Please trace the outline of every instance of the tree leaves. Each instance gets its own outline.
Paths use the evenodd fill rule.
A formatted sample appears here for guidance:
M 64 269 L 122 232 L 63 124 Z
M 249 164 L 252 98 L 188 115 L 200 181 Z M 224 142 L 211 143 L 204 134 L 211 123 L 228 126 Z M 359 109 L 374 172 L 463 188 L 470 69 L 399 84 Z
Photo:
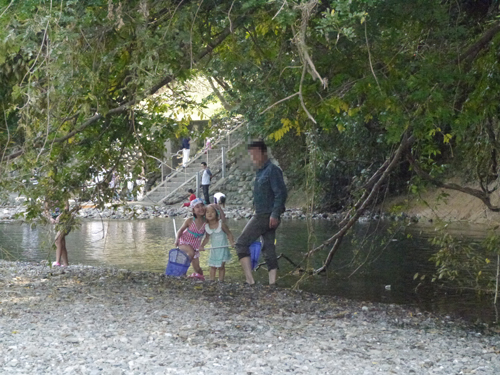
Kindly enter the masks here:
M 293 121 L 289 119 L 281 119 L 281 123 L 284 124 L 282 128 L 270 134 L 269 137 L 275 141 L 278 141 L 287 133 L 293 128 L 297 129 L 297 134 L 300 134 L 300 129 L 299 124 L 297 120 Z
M 288 153 L 298 160 L 309 160 L 296 152 L 298 142 L 306 149 L 302 136 L 304 132 L 317 131 L 321 134 L 318 146 L 325 158 L 320 158 L 317 168 L 323 176 L 332 175 L 332 160 L 347 160 L 351 164 L 344 169 L 345 187 L 374 161 L 383 159 L 407 130 L 416 138 L 411 150 L 415 160 L 429 171 L 435 163 L 479 166 L 483 177 L 492 164 L 485 161 L 496 143 L 485 132 L 484 124 L 496 116 L 500 84 L 497 54 L 499 39 L 495 38 L 474 57 L 470 66 L 457 69 L 456 55 L 470 46 L 488 26 L 488 18 L 469 25 L 470 20 L 453 5 L 437 3 L 427 0 L 409 3 L 396 0 L 316 3 L 305 17 L 304 3 L 257 0 L 242 2 L 224 1 L 213 3 L 188 1 L 178 2 L 133 1 L 118 3 L 99 0 L 83 2 L 67 1 L 60 7 L 49 8 L 51 4 L 28 0 L 13 5 L 0 21 L 0 49 L 5 57 L 0 75 L 0 94 L 4 100 L 9 132 L 0 131 L 0 144 L 8 145 L 13 154 L 33 148 L 34 159 L 42 157 L 41 148 L 61 139 L 74 155 L 84 155 L 89 167 L 102 163 L 113 169 L 115 159 L 93 144 L 94 138 L 112 150 L 118 140 L 125 149 L 139 147 L 136 136 L 131 137 L 131 112 L 142 119 L 142 132 L 150 137 L 140 142 L 158 157 L 162 157 L 161 140 L 180 134 L 171 121 L 178 113 L 193 105 L 181 92 L 179 84 L 200 74 L 211 75 L 224 83 L 222 96 L 240 104 L 227 108 L 247 117 L 254 135 L 295 145 Z M 137 106 L 137 102 L 162 89 L 169 85 L 167 104 L 149 104 Z M 323 193 L 333 199 L 332 182 L 324 178 Z M 318 75 L 326 80 L 326 86 L 313 79 Z M 304 24 L 307 32 L 299 39 L 299 30 Z M 476 152 L 478 143 L 487 146 Z M 287 142 L 291 137 L 298 137 L 296 142 Z M 305 61 L 305 50 L 312 61 Z M 56 154 L 46 160 L 57 160 Z
M 15 162 L 7 165 L 4 159 L 0 160 L 3 165 L 30 175 L 35 166 L 38 170 L 38 186 L 23 185 L 20 179 L 1 179 L 14 184 L 9 188 L 34 198 L 41 197 L 49 199 L 57 194 L 55 188 L 66 191 L 68 195 L 89 197 L 85 187 L 94 174 L 104 169 L 107 176 L 114 170 L 119 174 L 131 172 L 135 175 L 145 169 L 156 168 L 152 159 L 136 159 L 140 167 L 129 165 L 128 154 L 140 155 L 144 150 L 158 158 L 163 158 L 164 142 L 185 129 L 185 122 L 178 122 L 182 126 L 174 126 L 174 121 L 181 111 L 188 111 L 197 104 L 181 93 L 180 85 L 171 86 L 171 96 L 162 96 L 164 103 L 146 102 L 148 109 L 134 108 L 138 97 L 147 97 L 146 90 L 157 84 L 167 74 L 167 78 L 154 92 L 173 80 L 168 75 L 173 74 L 181 82 L 196 75 L 185 58 L 188 42 L 196 57 L 200 48 L 206 48 L 206 38 L 197 33 L 189 33 L 188 20 L 200 5 L 188 1 L 183 5 L 167 3 L 148 2 L 147 9 L 152 15 L 172 11 L 171 17 L 149 23 L 145 22 L 144 1 L 130 1 L 112 9 L 109 18 L 108 0 L 95 0 L 88 2 L 66 1 L 59 7 L 51 8 L 49 2 L 27 1 L 14 4 L 0 21 L 2 26 L 0 48 L 6 58 L 0 71 L 0 81 L 4 84 L 0 92 L 4 99 L 0 112 L 9 122 L 8 128 L 0 128 L 0 140 L 2 155 Z M 94 198 L 98 200 L 111 198 L 103 184 L 93 189 Z M 214 25 L 212 31 L 216 35 L 222 29 Z M 210 12 L 211 4 L 200 12 Z M 201 24 L 205 22 L 205 17 L 200 17 Z M 11 172 L 2 168 L 1 173 Z M 21 70 L 16 69 L 22 61 Z

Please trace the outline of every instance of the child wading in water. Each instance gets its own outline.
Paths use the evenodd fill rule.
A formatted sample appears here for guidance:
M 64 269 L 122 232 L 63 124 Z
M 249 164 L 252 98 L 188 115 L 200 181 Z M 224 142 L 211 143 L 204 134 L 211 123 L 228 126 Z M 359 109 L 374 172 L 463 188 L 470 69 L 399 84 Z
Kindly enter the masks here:
M 61 212 L 59 208 L 55 208 L 54 212 L 49 212 L 49 205 L 47 201 L 45 204 L 45 215 L 48 219 L 50 223 L 55 224 L 57 229 L 57 233 L 55 237 L 56 253 L 56 257 L 55 262 L 51 263 L 53 267 L 57 266 L 57 267 L 61 266 L 65 267 L 69 266 L 68 253 L 67 251 L 65 238 L 69 233 L 71 229 L 71 220 L 68 220 L 69 206 L 69 202 L 67 201 L 63 212 Z M 61 221 L 60 223 L 62 215 L 66 216 L 66 220 Z
M 199 263 L 200 251 L 200 245 L 205 234 L 205 207 L 202 200 L 197 198 L 191 202 L 191 206 L 194 218 L 187 218 L 177 233 L 177 239 L 175 245 L 184 252 L 191 258 L 193 268 L 196 272 L 189 276 L 204 280 L 203 273 Z
M 215 205 L 209 205 L 206 209 L 206 219 L 207 223 L 205 225 L 206 236 L 201 245 L 200 250 L 204 250 L 204 246 L 210 238 L 212 247 L 209 258 L 210 274 L 210 280 L 214 281 L 216 277 L 216 271 L 219 270 L 219 281 L 224 281 L 225 273 L 225 263 L 229 261 L 231 257 L 228 247 L 228 237 L 232 246 L 234 247 L 234 239 L 231 232 L 225 223 L 221 220 L 220 215 Z

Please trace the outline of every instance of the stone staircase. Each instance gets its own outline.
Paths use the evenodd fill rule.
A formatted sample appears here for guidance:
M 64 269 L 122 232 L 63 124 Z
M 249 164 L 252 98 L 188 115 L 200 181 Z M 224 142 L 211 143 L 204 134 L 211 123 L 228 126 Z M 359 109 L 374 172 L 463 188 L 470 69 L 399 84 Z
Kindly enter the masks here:
M 178 192 L 183 192 L 187 196 L 187 189 L 195 187 L 197 175 L 201 184 L 201 162 L 206 162 L 212 173 L 216 170 L 224 170 L 223 162 L 228 153 L 246 140 L 246 123 L 242 122 L 231 129 L 214 141 L 210 150 L 202 150 L 190 158 L 186 168 L 180 167 L 165 178 L 163 182 L 147 193 L 141 200 L 146 203 L 157 204 L 161 204 Z

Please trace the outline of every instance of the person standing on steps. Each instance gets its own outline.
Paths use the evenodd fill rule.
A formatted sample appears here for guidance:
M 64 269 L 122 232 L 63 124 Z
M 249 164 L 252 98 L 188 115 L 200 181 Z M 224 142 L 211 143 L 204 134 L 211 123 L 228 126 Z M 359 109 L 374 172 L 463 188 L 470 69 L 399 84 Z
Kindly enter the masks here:
M 190 143 L 191 139 L 187 136 L 187 137 L 182 138 L 182 149 L 183 153 L 182 166 L 185 169 L 189 160 L 190 154 Z
M 278 264 L 275 247 L 275 236 L 276 230 L 280 223 L 280 216 L 285 210 L 285 204 L 287 197 L 287 190 L 284 182 L 282 170 L 270 161 L 268 157 L 266 144 L 261 141 L 255 141 L 248 145 L 248 150 L 253 163 L 257 168 L 253 191 L 253 201 L 255 210 L 254 214 L 243 230 L 236 242 L 236 249 L 246 280 L 246 284 L 253 285 L 255 282 L 252 275 L 250 252 L 250 245 L 261 236 L 263 237 L 262 251 L 268 268 L 269 276 L 269 285 L 273 285 L 276 283 Z
M 201 163 L 203 170 L 202 179 L 201 183 L 204 196 L 205 202 L 206 205 L 210 204 L 209 189 L 211 180 L 213 175 L 208 167 L 206 162 L 201 162 Z

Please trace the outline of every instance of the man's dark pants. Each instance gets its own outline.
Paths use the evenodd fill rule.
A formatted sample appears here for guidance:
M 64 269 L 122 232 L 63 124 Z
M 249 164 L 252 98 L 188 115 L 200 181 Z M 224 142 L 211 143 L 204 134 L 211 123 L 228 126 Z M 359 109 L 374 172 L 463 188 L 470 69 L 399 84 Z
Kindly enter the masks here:
M 238 238 L 235 245 L 239 259 L 246 257 L 250 257 L 250 251 L 249 247 L 251 243 L 257 240 L 262 236 L 263 241 L 262 248 L 262 252 L 269 271 L 278 268 L 278 263 L 275 248 L 275 240 L 276 228 L 272 229 L 269 226 L 270 214 L 256 214 L 249 221 Z
M 207 184 L 209 185 L 202 185 L 202 188 L 204 196 L 205 202 L 206 204 L 210 204 L 209 190 L 209 186 L 211 185 Z

